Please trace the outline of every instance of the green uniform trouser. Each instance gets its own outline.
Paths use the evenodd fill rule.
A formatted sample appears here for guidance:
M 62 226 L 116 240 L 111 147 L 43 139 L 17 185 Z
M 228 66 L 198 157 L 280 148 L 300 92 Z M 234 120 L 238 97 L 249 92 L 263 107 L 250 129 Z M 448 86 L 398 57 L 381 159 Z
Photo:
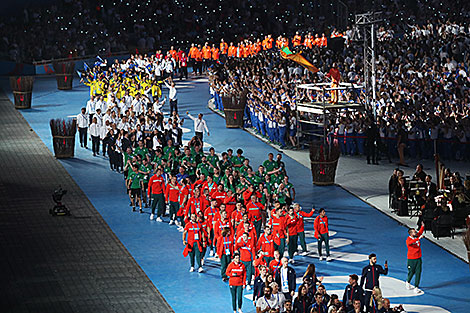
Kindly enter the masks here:
M 289 236 L 288 250 L 289 258 L 292 259 L 293 259 L 295 253 L 297 249 L 297 244 L 298 238 L 297 234 L 295 235 Z
M 254 271 L 253 262 L 251 261 L 247 262 L 243 261 L 240 261 L 244 264 L 246 271 L 246 285 L 250 285 L 252 278 L 253 273 L 254 275 Z
M 302 248 L 303 252 L 307 252 L 307 250 L 305 238 L 305 232 L 303 231 L 297 234 L 300 241 L 300 244 Z
M 199 250 L 199 244 L 198 246 L 197 242 L 194 242 L 193 248 L 191 252 L 189 252 L 190 259 L 190 263 L 191 267 L 194 267 L 195 265 L 195 259 L 199 268 L 200 266 L 201 268 L 202 251 Z
M 275 249 L 278 250 L 281 256 L 281 258 L 282 258 L 285 248 L 285 243 L 286 239 L 284 238 L 280 238 L 280 245 L 274 244 L 275 245 Z
M 155 214 L 155 209 L 157 206 L 157 217 L 161 217 L 163 215 L 164 211 L 165 200 L 164 197 L 163 193 L 159 194 L 152 194 L 151 197 L 152 201 L 152 205 L 151 210 L 152 210 L 152 214 Z
M 237 299 L 238 301 L 238 308 L 241 309 L 242 307 L 242 303 L 243 295 L 242 297 L 243 291 L 243 286 L 230 286 L 230 290 L 232 302 L 232 307 L 234 312 L 235 311 L 237 310 Z
M 408 259 L 407 261 L 408 275 L 407 282 L 410 283 L 412 279 L 413 276 L 415 276 L 415 282 L 414 287 L 419 287 L 422 269 L 422 260 L 423 259 L 420 258 L 416 259 Z
M 262 220 L 260 219 L 259 221 L 255 221 L 254 224 L 254 226 L 256 233 L 257 238 L 259 238 L 261 232 Z
M 231 257 L 225 254 L 224 254 L 220 257 L 221 267 L 221 276 L 223 279 L 228 277 L 226 274 L 226 270 L 228 266 L 228 265 L 231 261 Z
M 169 206 L 169 215 L 171 220 L 176 220 L 176 215 L 179 209 L 179 202 L 176 202 L 170 201 Z
M 326 254 L 327 257 L 330 256 L 329 243 L 329 237 L 328 233 L 324 233 L 326 234 L 319 234 L 318 243 L 318 252 L 319 256 L 322 256 L 322 243 L 324 240 L 325 244 Z

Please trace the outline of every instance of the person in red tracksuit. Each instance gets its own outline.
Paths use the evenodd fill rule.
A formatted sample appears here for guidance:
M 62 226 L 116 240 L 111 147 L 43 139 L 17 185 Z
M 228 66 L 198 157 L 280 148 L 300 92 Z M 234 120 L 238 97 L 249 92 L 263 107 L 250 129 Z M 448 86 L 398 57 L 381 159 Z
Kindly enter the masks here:
M 296 203 L 294 206 L 294 211 L 298 219 L 297 230 L 298 239 L 300 240 L 300 244 L 303 250 L 302 255 L 306 255 L 307 254 L 307 250 L 305 238 L 304 223 L 304 217 L 312 217 L 314 213 L 315 209 L 313 207 L 309 214 L 301 210 L 301 208 L 300 204 Z
M 234 252 L 233 261 L 227 266 L 226 274 L 229 278 L 229 283 L 232 302 L 232 306 L 234 313 L 236 313 L 237 309 L 237 301 L 238 303 L 238 312 L 241 313 L 242 304 L 243 296 L 243 290 L 246 286 L 245 282 L 247 278 L 246 270 L 244 264 L 240 262 L 240 255 L 238 252 Z
M 207 202 L 208 202 L 204 197 L 200 195 L 200 190 L 201 189 L 198 188 L 194 189 L 194 194 L 193 196 L 189 198 L 186 211 L 190 214 L 195 213 L 204 212 L 208 204 Z
M 270 221 L 270 225 L 272 229 L 273 234 L 278 237 L 277 249 L 280 253 L 281 256 L 283 256 L 285 248 L 286 236 L 286 232 L 285 217 L 281 215 L 282 208 L 281 207 L 277 207 L 274 212 L 272 211 L 272 215 Z
M 212 177 L 210 176 L 208 176 L 206 180 L 202 185 L 202 190 L 206 190 L 206 188 L 209 192 L 209 195 L 212 199 L 214 193 L 217 192 L 218 188 L 217 184 L 216 183 L 212 181 Z
M 298 243 L 297 230 L 298 218 L 294 212 L 294 208 L 290 207 L 288 211 L 288 215 L 286 217 L 287 234 L 288 236 L 286 242 L 288 246 L 288 250 L 289 260 L 290 263 L 294 263 L 294 258 L 293 260 L 294 255 L 297 250 L 297 241 Z
M 241 237 L 236 240 L 235 249 L 240 252 L 240 259 L 246 269 L 246 280 L 247 290 L 251 290 L 250 283 L 251 285 L 252 276 L 254 273 L 253 263 L 255 255 L 255 245 L 253 240 L 250 240 L 248 233 L 244 233 Z
M 264 266 L 265 268 L 267 265 L 267 263 L 262 252 L 263 251 L 258 251 L 257 255 L 254 261 L 253 260 L 254 274 L 255 279 L 260 273 L 260 267 Z
M 216 207 L 217 201 L 216 199 L 211 199 L 211 205 L 207 208 L 206 209 L 204 213 L 204 217 L 206 221 L 209 228 L 209 236 L 210 242 L 211 242 L 209 246 L 210 254 L 211 258 L 214 254 L 215 249 L 216 251 L 215 243 L 214 238 L 215 240 L 214 231 L 214 227 L 216 223 L 216 214 L 218 214 L 218 208 Z
M 261 251 L 267 263 L 268 266 L 270 263 L 274 258 L 274 253 L 275 249 L 274 244 L 274 238 L 271 232 L 271 227 L 267 224 L 264 229 L 264 234 L 261 235 L 258 240 L 257 245 L 257 251 Z
M 325 242 L 325 246 L 327 257 L 327 261 L 330 261 L 329 238 L 328 219 L 326 215 L 326 212 L 324 208 L 319 209 L 319 215 L 315 218 L 314 225 L 314 236 L 318 241 L 318 252 L 320 260 L 323 260 L 322 251 L 322 242 L 324 241 Z
M 169 183 L 166 185 L 165 194 L 166 202 L 169 203 L 169 210 L 170 220 L 169 224 L 171 225 L 176 222 L 176 217 L 179 210 L 179 204 L 180 186 L 177 182 L 176 176 L 172 176 Z
M 230 222 L 227 217 L 227 212 L 225 211 L 221 211 L 220 214 L 220 220 L 216 221 L 215 225 L 214 226 L 214 239 L 216 243 L 218 243 L 218 239 L 221 237 L 223 229 L 228 228 L 226 227 L 230 228 Z
M 227 194 L 224 190 L 224 186 L 221 184 L 217 186 L 217 191 L 216 191 L 212 194 L 212 198 L 218 199 L 217 200 L 217 207 L 221 207 L 219 206 L 224 203 L 224 200 Z
M 222 202 L 226 205 L 226 209 L 228 216 L 231 216 L 232 212 L 236 209 L 235 208 L 237 202 L 236 197 L 233 193 L 231 189 L 229 189 L 225 198 Z
M 179 202 L 179 206 L 180 208 L 177 214 L 180 220 L 177 224 L 179 226 L 179 230 L 182 231 L 183 228 L 185 223 L 185 220 L 189 220 L 189 218 L 186 219 L 187 216 L 186 205 L 189 199 L 191 190 L 188 183 L 187 179 L 183 179 L 182 181 L 181 179 L 180 189 Z
M 251 196 L 251 200 L 246 203 L 246 208 L 248 212 L 248 216 L 251 222 L 252 221 L 253 222 L 256 232 L 256 233 L 258 237 L 261 233 L 262 219 L 261 212 L 266 209 L 265 208 L 263 204 L 259 202 L 257 197 L 256 194 L 252 193 Z
M 193 213 L 189 222 L 185 226 L 182 237 L 183 239 L 183 245 L 186 247 L 183 253 L 185 256 L 190 255 L 190 263 L 191 265 L 190 272 L 194 272 L 195 258 L 199 268 L 198 271 L 203 272 L 202 262 L 201 264 L 203 250 L 206 243 L 206 239 L 204 236 L 203 226 L 197 221 L 197 215 Z
M 422 223 L 419 231 L 416 231 L 416 229 L 410 229 L 408 238 L 406 240 L 406 244 L 408 249 L 407 258 L 408 275 L 406 283 L 406 289 L 411 289 L 412 288 L 410 284 L 413 276 L 415 276 L 415 286 L 414 290 L 416 293 L 420 293 L 419 286 L 421 276 L 422 268 L 422 254 L 420 240 L 423 236 L 424 228 L 424 223 Z
M 228 280 L 228 277 L 226 273 L 226 270 L 231 260 L 234 253 L 234 239 L 229 227 L 223 228 L 223 230 L 217 242 L 217 255 L 219 256 L 221 265 L 221 277 L 224 282 Z
M 278 250 L 275 250 L 274 253 L 274 260 L 272 260 L 269 264 L 269 268 L 271 273 L 273 273 L 273 278 L 276 274 L 276 273 L 278 270 L 282 265 L 281 256 Z
M 246 214 L 245 212 L 245 217 L 243 222 L 239 224 L 238 228 L 237 229 L 236 236 L 237 240 L 240 236 L 242 236 L 244 232 L 247 232 L 248 233 L 250 238 L 253 238 L 255 245 L 257 241 L 257 237 L 255 229 L 253 225 L 248 219 Z
M 161 216 L 164 214 L 165 206 L 165 200 L 164 196 L 165 184 L 164 180 L 162 176 L 162 168 L 157 168 L 155 173 L 150 179 L 148 183 L 148 199 L 151 195 L 152 204 L 151 208 L 152 212 L 150 216 L 150 220 L 154 219 L 155 209 L 157 206 L 157 221 L 162 222 Z
M 236 231 L 239 225 L 243 220 L 243 214 L 247 211 L 241 202 L 238 202 L 236 205 L 236 210 L 233 211 L 231 217 L 231 221 L 234 231 Z

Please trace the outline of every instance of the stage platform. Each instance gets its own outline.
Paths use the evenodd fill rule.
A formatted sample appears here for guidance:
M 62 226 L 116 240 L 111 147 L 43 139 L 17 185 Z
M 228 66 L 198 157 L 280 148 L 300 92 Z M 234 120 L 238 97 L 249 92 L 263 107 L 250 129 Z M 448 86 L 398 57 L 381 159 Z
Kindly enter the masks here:
M 283 159 L 297 195 L 296 199 L 305 209 L 326 207 L 330 221 L 330 230 L 333 261 L 328 263 L 318 259 L 315 241 L 312 236 L 312 218 L 307 221 L 306 226 L 309 255 L 296 257 L 294 267 L 300 279 L 308 263 L 315 263 L 318 273 L 325 277 L 325 285 L 329 293 L 336 293 L 341 297 L 349 275 L 353 273 L 360 274 L 362 269 L 367 263 L 367 255 L 372 252 L 377 253 L 380 265 L 387 259 L 390 269 L 389 276 L 380 278 L 384 296 L 389 298 L 393 304 L 403 304 L 408 312 L 439 313 L 468 311 L 468 293 L 470 289 L 469 265 L 427 240 L 422 241 L 424 268 L 420 294 L 415 294 L 405 289 L 404 282 L 406 275 L 406 228 L 350 193 L 338 186 L 318 187 L 312 186 L 310 171 L 303 165 L 285 153 Z M 108 161 L 101 157 L 93 157 L 90 150 L 81 149 L 78 144 L 75 158 L 59 161 L 83 191 L 104 220 L 157 288 L 175 312 L 231 312 L 228 284 L 221 282 L 218 261 L 207 257 L 205 274 L 189 273 L 189 260 L 182 257 L 181 233 L 167 223 L 149 221 L 149 211 L 145 209 L 145 214 L 132 213 L 125 192 L 122 175 L 110 171 Z M 268 145 L 241 129 L 226 129 L 222 118 L 208 109 L 206 105 L 209 97 L 207 79 L 198 78 L 189 81 L 177 82 L 179 112 L 204 113 L 211 135 L 205 137 L 205 150 L 212 146 L 219 152 L 231 148 L 236 149 L 241 147 L 253 166 L 262 163 L 270 152 L 277 153 L 276 149 Z M 39 78 L 35 84 L 32 109 L 21 112 L 29 124 L 51 151 L 52 143 L 48 124 L 50 117 L 74 117 L 85 104 L 88 98 L 88 88 L 77 84 L 73 91 L 56 91 L 54 78 Z M 189 140 L 193 134 L 193 122 L 186 118 L 183 140 Z M 245 291 L 244 312 L 256 312 L 250 300 L 251 292 Z M 64 201 L 73 208 L 76 204 Z

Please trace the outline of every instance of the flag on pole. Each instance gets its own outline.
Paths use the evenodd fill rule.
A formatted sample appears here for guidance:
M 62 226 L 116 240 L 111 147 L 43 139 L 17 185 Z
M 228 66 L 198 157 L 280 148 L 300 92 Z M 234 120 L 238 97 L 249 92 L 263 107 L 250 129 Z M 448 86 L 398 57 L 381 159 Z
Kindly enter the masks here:
M 300 52 L 298 53 L 292 53 L 288 47 L 284 47 L 280 50 L 281 56 L 281 57 L 291 60 L 301 65 L 311 72 L 316 73 L 320 70 L 317 68 L 302 56 Z

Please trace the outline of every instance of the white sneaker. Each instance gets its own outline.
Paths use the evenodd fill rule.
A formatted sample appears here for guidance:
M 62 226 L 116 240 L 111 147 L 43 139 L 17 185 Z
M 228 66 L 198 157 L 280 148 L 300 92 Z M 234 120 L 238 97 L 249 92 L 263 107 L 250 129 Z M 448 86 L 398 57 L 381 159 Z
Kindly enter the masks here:
M 308 253 L 309 252 L 305 251 L 301 253 L 301 256 L 306 256 Z
M 173 220 L 170 220 L 169 225 L 171 225 L 175 222 Z
M 198 272 L 200 273 L 204 272 L 204 269 L 201 267 L 199 267 Z
M 160 222 L 164 221 L 159 217 L 157 217 L 156 221 Z
M 406 289 L 411 290 L 412 288 L 410 284 L 408 283 L 410 282 L 406 282 L 405 285 Z
M 293 260 L 292 258 L 291 264 L 294 264 L 295 262 L 294 258 Z
M 175 221 L 175 225 L 180 226 L 181 226 L 181 223 L 179 221 Z
M 323 260 L 323 256 L 320 256 L 319 260 L 322 261 Z
M 326 259 L 327 262 L 329 262 L 333 259 L 329 256 L 327 256 Z
M 154 214 L 151 214 L 150 216 L 150 220 L 153 220 L 154 218 Z
M 250 285 L 247 285 L 246 287 L 246 291 L 247 289 L 248 291 L 252 289 L 251 288 Z
M 298 254 L 298 252 L 294 252 L 294 256 L 297 256 Z
M 211 249 L 210 254 L 209 252 L 210 257 L 214 256 L 214 253 Z
M 189 271 L 190 272 L 194 272 L 194 267 L 191 267 Z
M 205 259 L 203 257 L 201 260 L 201 266 L 205 265 L 204 264 Z
M 177 230 L 180 232 L 183 232 L 184 230 L 184 228 L 180 226 L 179 226 Z
M 413 289 L 414 293 L 418 294 L 421 293 L 421 289 L 420 291 L 418 287 L 416 287 Z

